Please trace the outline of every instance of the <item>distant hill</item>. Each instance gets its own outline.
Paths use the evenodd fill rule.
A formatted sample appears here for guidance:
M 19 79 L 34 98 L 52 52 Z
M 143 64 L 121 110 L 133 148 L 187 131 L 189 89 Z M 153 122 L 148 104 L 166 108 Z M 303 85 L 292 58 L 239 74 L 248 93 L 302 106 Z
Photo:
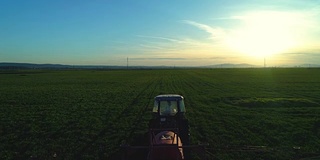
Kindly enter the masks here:
M 43 64 L 25 63 L 13 63 L 3 62 L 1 63 L 0 64 L 0 69 L 125 69 L 128 67 L 126 66 L 112 66 L 94 65 L 71 65 L 53 64 Z M 133 69 L 138 69 L 157 68 L 171 68 L 173 67 L 161 66 L 154 66 L 156 67 L 150 66 L 131 66 L 128 68 Z
M 168 66 L 128 66 L 130 67 L 124 66 L 110 66 L 104 65 L 106 66 L 100 65 L 72 65 L 52 64 L 44 64 L 24 63 L 13 63 L 4 62 L 0 63 L 0 69 L 128 69 L 126 68 L 133 69 L 164 69 L 185 68 L 261 68 L 264 66 L 260 66 L 243 63 L 239 64 L 234 64 L 228 63 L 212 65 L 204 66 L 174 66 L 176 67 Z M 278 66 L 269 66 L 267 67 L 274 68 L 299 68 L 297 67 L 306 68 L 320 68 L 320 65 L 316 64 L 303 64 L 299 65 L 294 65 L 290 66 L 286 65 Z
M 124 69 L 128 67 L 126 66 L 112 66 L 92 65 L 72 65 L 52 64 L 43 64 L 23 63 L 9 63 L 3 62 L 5 63 L 0 63 L 0 69 L 70 69 L 74 68 L 83 69 Z M 221 64 L 205 66 L 189 67 L 191 66 L 178 66 L 174 67 L 170 66 L 129 66 L 130 69 L 139 69 L 158 68 L 249 68 L 258 67 L 253 65 L 247 64 L 232 64 L 224 63 L 226 64 Z
M 320 65 L 316 64 L 302 64 L 295 67 L 299 67 L 310 68 L 319 68 L 320 66 Z
M 25 63 L 9 63 L 3 62 L 5 63 L 0 63 L 0 68 L 3 69 L 30 69 L 35 68 L 40 69 L 57 68 L 57 69 L 60 68 L 69 68 L 73 67 L 69 65 L 53 64 L 41 64 Z
M 206 66 L 204 67 L 211 68 L 255 68 L 260 66 L 258 66 L 244 63 L 238 64 L 225 63 L 223 64 L 219 64 Z

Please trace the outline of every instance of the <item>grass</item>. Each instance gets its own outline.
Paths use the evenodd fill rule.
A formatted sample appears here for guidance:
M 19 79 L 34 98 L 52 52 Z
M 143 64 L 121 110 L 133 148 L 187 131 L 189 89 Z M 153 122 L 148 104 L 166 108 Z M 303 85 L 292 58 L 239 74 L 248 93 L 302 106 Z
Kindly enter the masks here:
M 290 159 L 316 156 L 320 147 L 320 69 L 308 69 L 304 68 L 286 69 L 278 68 L 276 69 L 220 69 L 132 70 L 32 70 L 0 71 L 0 159 L 115 159 L 120 145 L 123 141 L 133 142 L 140 134 L 147 131 L 147 123 L 151 116 L 151 112 L 154 96 L 165 93 L 176 93 L 185 96 L 188 117 L 191 127 L 191 143 L 208 142 L 213 149 L 208 150 L 214 154 L 210 158 L 219 159 Z M 266 152 L 239 152 L 245 146 L 266 146 Z

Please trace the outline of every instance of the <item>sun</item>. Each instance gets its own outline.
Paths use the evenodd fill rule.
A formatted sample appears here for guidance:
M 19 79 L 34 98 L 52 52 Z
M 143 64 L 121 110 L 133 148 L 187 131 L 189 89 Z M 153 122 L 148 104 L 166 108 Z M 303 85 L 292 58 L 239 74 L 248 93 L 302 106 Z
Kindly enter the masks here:
M 232 31 L 232 32 L 227 39 L 227 43 L 230 48 L 239 52 L 252 56 L 259 58 L 263 57 L 267 57 L 277 53 L 283 52 L 293 47 L 296 43 L 294 31 L 294 25 L 296 24 L 296 20 L 292 14 L 279 12 L 272 12 L 257 12 L 249 14 L 239 18 L 243 22 L 242 26 Z

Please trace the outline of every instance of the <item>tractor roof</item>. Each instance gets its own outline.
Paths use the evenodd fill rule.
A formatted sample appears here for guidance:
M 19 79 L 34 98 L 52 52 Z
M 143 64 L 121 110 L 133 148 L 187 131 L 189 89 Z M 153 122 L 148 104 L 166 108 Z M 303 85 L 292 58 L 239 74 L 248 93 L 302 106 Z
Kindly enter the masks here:
M 161 100 L 159 101 L 164 100 L 183 100 L 184 99 L 183 96 L 176 94 L 165 94 L 163 95 L 159 95 L 155 97 L 155 100 Z

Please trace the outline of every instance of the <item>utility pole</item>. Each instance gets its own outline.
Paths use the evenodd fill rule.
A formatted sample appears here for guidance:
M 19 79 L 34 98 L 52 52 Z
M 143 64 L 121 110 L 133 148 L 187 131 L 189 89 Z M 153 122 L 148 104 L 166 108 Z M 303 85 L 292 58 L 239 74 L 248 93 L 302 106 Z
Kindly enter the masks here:
M 264 58 L 264 68 L 266 68 L 266 58 Z
M 129 62 L 129 58 L 127 56 L 127 68 L 128 70 Z

